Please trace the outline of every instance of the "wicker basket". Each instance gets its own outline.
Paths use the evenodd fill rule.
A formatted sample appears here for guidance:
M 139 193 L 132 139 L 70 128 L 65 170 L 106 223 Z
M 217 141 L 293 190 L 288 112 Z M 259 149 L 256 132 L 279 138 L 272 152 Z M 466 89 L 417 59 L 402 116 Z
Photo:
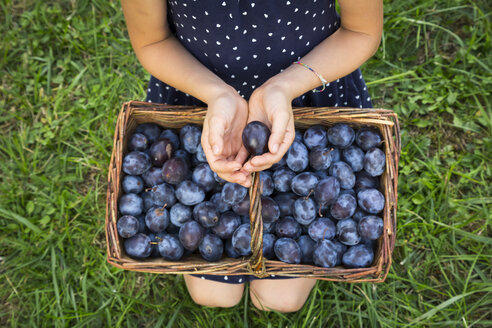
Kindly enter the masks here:
M 353 282 L 361 282 L 365 281 L 380 282 L 385 280 L 391 264 L 391 256 L 395 243 L 397 196 L 398 163 L 400 152 L 400 139 L 399 126 L 396 114 L 389 110 L 375 109 L 331 108 L 295 108 L 293 112 L 297 128 L 305 129 L 312 125 L 319 124 L 327 126 L 343 122 L 355 127 L 366 125 L 378 128 L 384 138 L 384 149 L 386 156 L 386 170 L 381 179 L 381 185 L 384 189 L 386 203 L 383 211 L 384 231 L 378 242 L 373 265 L 367 268 L 347 269 L 342 267 L 326 268 L 301 264 L 289 264 L 278 261 L 265 260 L 262 255 L 262 230 L 261 207 L 258 187 L 259 175 L 254 175 L 253 186 L 249 189 L 251 202 L 250 215 L 252 239 L 252 255 L 248 258 L 224 258 L 218 262 L 207 262 L 197 255 L 193 255 L 178 262 L 170 262 L 160 258 L 156 259 L 135 260 L 127 256 L 122 248 L 122 240 L 118 235 L 116 225 L 118 217 L 117 203 L 121 193 L 120 181 L 122 177 L 122 159 L 124 155 L 128 138 L 139 124 L 151 121 L 164 127 L 178 129 L 189 123 L 202 125 L 207 109 L 184 106 L 174 106 L 132 101 L 124 104 L 118 117 L 114 139 L 114 146 L 110 162 L 108 182 L 106 217 L 107 261 L 112 265 L 127 270 L 168 274 L 189 274 L 238 275 L 248 274 L 260 277 L 271 275 L 299 277 L 309 277 L 323 280 Z

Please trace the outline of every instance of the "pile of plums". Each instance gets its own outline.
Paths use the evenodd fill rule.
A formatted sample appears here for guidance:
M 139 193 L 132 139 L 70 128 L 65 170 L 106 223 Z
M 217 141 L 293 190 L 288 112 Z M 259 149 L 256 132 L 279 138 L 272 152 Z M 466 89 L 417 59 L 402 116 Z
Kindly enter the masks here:
M 328 128 L 318 125 L 309 128 L 303 132 L 297 130 L 295 139 L 285 156 L 268 170 L 260 172 L 260 184 L 263 225 L 263 254 L 265 258 L 293 264 L 303 263 L 326 267 L 342 265 L 349 268 L 369 267 L 373 262 L 376 243 L 383 231 L 383 219 L 379 216 L 385 206 L 385 199 L 379 188 L 379 180 L 385 169 L 386 156 L 381 147 L 383 138 L 376 129 L 365 127 L 355 130 L 347 124 L 336 124 Z M 188 254 L 199 253 L 206 261 L 218 261 L 224 256 L 235 258 L 251 255 L 249 212 L 250 199 L 247 188 L 225 181 L 210 169 L 200 143 L 201 128 L 194 125 L 186 125 L 178 131 L 163 129 L 156 124 L 146 123 L 138 126 L 129 139 L 122 166 L 124 174 L 121 185 L 123 193 L 119 200 L 118 234 L 123 238 L 126 253 L 133 258 L 161 257 L 170 261 L 177 261 Z M 243 131 L 243 143 L 253 157 L 268 151 L 269 129 L 261 122 L 250 122 Z

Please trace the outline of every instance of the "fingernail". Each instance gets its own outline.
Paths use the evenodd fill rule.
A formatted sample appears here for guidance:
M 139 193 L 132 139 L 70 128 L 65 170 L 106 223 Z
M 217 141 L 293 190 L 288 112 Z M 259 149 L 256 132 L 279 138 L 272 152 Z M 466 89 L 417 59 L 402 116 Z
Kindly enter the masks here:
M 219 155 L 219 148 L 216 144 L 215 146 L 214 144 L 213 151 L 215 155 Z
M 275 153 L 277 152 L 279 147 L 278 144 L 274 144 L 272 147 L 272 152 Z

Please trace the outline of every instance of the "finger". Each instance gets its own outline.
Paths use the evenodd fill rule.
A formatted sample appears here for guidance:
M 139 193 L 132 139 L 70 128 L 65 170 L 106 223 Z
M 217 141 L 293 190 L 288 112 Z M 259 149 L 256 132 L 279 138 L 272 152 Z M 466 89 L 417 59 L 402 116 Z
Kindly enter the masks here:
M 209 139 L 208 141 L 212 150 L 212 151 L 215 156 L 218 156 L 223 153 L 224 143 L 223 139 L 225 131 L 225 126 L 226 124 L 223 118 L 219 116 L 212 116 L 208 121 Z
M 227 173 L 232 174 L 232 173 L 240 170 L 242 166 L 242 165 L 236 162 L 221 158 L 216 158 L 213 162 L 209 162 L 211 169 L 219 174 L 220 173 Z
M 275 114 L 274 120 L 273 118 L 272 123 L 272 131 L 269 139 L 268 146 L 269 149 L 272 154 L 276 154 L 280 147 L 280 145 L 284 139 L 290 117 L 291 116 L 288 111 L 282 110 Z
M 237 171 L 233 173 L 222 173 L 218 174 L 221 178 L 229 182 L 236 183 L 240 184 L 244 186 L 250 179 L 248 174 L 244 172 L 238 171 Z
M 241 164 L 241 166 L 245 162 L 249 155 L 249 153 L 244 146 L 242 146 L 239 151 L 234 160 L 236 162 Z

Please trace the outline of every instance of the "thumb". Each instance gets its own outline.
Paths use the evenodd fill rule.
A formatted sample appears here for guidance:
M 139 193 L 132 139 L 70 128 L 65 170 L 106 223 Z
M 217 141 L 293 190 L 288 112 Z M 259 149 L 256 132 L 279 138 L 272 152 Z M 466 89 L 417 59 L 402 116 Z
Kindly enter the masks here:
M 223 139 L 225 131 L 225 122 L 222 118 L 218 117 L 212 117 L 209 121 L 209 143 L 213 153 L 216 156 L 220 155 L 223 151 L 224 143 Z
M 289 120 L 289 113 L 285 110 L 275 114 L 272 124 L 272 132 L 268 144 L 270 152 L 274 154 L 277 153 L 281 143 L 283 142 Z

